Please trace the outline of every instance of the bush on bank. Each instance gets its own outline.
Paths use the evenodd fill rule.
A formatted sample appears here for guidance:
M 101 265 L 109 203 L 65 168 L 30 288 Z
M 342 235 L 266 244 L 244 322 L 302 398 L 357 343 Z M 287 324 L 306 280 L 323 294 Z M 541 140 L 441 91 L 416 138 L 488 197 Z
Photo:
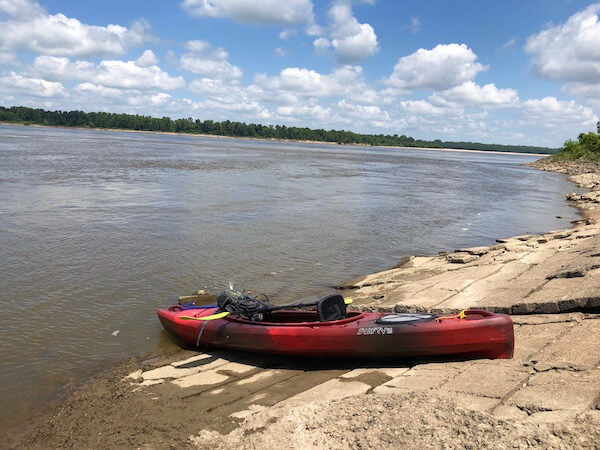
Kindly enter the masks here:
M 581 133 L 578 137 L 578 141 L 568 140 L 564 143 L 564 148 L 554 157 L 558 159 L 600 161 L 600 122 L 598 122 L 597 127 L 598 133 L 591 132 L 587 133 Z

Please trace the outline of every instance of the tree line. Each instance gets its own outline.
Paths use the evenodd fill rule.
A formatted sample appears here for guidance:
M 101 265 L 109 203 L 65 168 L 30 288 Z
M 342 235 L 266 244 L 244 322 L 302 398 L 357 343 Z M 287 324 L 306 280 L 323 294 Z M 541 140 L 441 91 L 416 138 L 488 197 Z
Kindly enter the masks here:
M 534 146 L 489 144 L 470 142 L 442 141 L 438 139 L 431 141 L 416 139 L 404 135 L 362 134 L 341 130 L 312 129 L 304 127 L 289 127 L 282 125 L 266 125 L 231 121 L 195 120 L 191 118 L 173 120 L 169 117 L 158 118 L 149 116 L 116 113 L 72 111 L 50 111 L 19 106 L 7 107 L 0 106 L 0 122 L 68 127 L 115 129 L 214 135 L 223 136 L 271 139 L 326 142 L 342 144 L 356 144 L 374 146 L 421 147 L 426 148 L 447 148 L 506 152 L 547 153 L 556 153 L 558 149 Z

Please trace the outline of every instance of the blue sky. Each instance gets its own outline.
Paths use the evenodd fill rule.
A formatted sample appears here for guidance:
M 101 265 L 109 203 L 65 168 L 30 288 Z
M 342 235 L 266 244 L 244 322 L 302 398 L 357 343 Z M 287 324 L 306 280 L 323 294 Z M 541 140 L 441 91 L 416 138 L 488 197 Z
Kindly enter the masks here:
M 22 105 L 49 109 L 121 112 L 177 118 L 184 117 L 348 130 L 365 133 L 404 134 L 415 138 L 556 146 L 584 131 L 595 130 L 600 113 L 600 3 L 573 0 L 481 1 L 301 0 L 183 0 L 178 2 L 130 0 L 93 2 L 65 1 L 0 0 L 0 105 Z

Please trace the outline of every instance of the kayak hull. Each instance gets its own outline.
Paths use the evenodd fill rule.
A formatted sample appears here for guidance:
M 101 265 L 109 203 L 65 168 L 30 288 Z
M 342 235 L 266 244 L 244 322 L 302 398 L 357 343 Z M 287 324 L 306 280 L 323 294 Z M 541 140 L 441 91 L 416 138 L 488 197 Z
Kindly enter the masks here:
M 181 319 L 182 316 L 191 317 L 207 316 L 216 313 L 218 309 L 189 310 L 175 306 L 158 310 L 158 316 L 165 330 L 188 344 L 249 352 L 269 353 L 289 355 L 326 357 L 409 357 L 452 355 L 476 358 L 512 358 L 514 346 L 513 324 L 509 316 L 476 310 L 467 310 L 465 318 L 442 318 L 404 323 L 382 323 L 381 318 L 387 314 L 362 312 L 349 312 L 345 319 L 327 322 L 317 322 L 315 312 L 293 310 L 277 311 L 270 314 L 266 322 L 254 322 L 234 317 L 228 317 L 206 321 Z

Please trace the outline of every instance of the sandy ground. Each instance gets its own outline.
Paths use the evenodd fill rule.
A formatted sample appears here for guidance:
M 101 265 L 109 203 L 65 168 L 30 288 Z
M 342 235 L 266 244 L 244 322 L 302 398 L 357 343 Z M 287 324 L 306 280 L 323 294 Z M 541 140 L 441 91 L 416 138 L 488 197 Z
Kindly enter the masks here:
M 442 359 L 408 361 L 404 360 L 334 361 L 240 354 L 235 352 L 186 350 L 167 357 L 142 361 L 130 360 L 80 386 L 35 430 L 20 440 L 18 448 L 286 448 L 511 448 L 532 446 L 542 448 L 596 448 L 600 433 L 600 380 L 598 345 L 600 314 L 570 313 L 566 314 L 515 316 L 516 353 L 514 359 L 457 361 Z
M 303 408 L 293 409 L 282 412 L 269 410 L 265 413 L 253 416 L 244 425 L 226 436 L 213 432 L 202 432 L 191 440 L 202 448 L 234 449 L 239 448 L 257 449 L 276 448 L 322 448 L 335 449 L 358 448 L 519 448 L 537 447 L 544 448 L 595 448 L 600 439 L 600 427 L 589 418 L 583 417 L 572 423 L 548 424 L 521 423 L 496 419 L 488 415 L 461 407 L 451 400 L 417 392 L 403 394 L 355 396 L 339 400 L 312 403 Z
M 542 235 L 502 239 L 496 245 L 404 261 L 393 269 L 342 284 L 363 308 L 389 310 L 455 310 L 474 306 L 515 313 L 515 357 L 510 360 L 453 361 L 449 360 L 331 360 L 276 357 L 190 349 L 145 360 L 131 359 L 81 384 L 36 423 L 34 428 L 12 440 L 14 448 L 304 448 L 598 448 L 600 437 L 600 230 L 597 206 L 600 202 L 600 175 L 581 174 L 574 180 L 590 192 L 569 197 L 585 214 L 573 229 L 556 231 Z M 569 173 L 599 171 L 597 167 L 569 168 Z

